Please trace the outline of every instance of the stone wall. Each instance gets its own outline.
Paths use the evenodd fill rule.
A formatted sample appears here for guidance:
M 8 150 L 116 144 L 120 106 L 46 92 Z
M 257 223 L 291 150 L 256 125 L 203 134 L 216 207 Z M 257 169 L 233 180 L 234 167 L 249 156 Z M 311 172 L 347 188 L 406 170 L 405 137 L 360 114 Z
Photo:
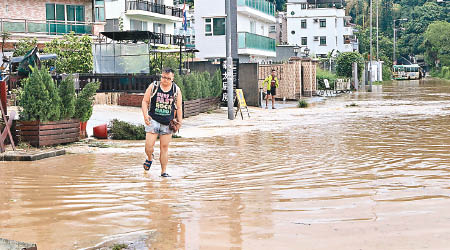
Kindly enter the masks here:
M 310 96 L 315 95 L 317 91 L 317 87 L 316 72 L 317 62 L 312 60 L 303 60 L 302 63 L 302 68 L 303 76 L 302 74 L 303 86 L 303 96 Z
M 276 74 L 278 78 L 279 82 L 279 87 L 277 90 L 276 98 L 292 100 L 298 99 L 302 85 L 301 80 L 301 61 L 293 61 L 286 63 L 282 64 L 264 65 L 259 65 L 259 79 L 258 84 L 259 88 L 263 88 L 266 93 L 266 86 L 262 86 L 264 79 L 271 74 L 272 69 L 275 69 L 277 73 Z

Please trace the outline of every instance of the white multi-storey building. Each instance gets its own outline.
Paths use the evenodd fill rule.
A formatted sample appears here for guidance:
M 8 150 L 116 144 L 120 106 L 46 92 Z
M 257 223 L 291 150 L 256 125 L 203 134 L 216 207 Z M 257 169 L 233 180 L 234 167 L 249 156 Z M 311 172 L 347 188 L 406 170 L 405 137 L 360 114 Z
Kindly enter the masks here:
M 183 14 L 181 9 L 177 7 L 174 7 L 174 0 L 105 0 L 105 18 L 106 20 L 105 31 L 150 31 L 156 33 L 163 34 L 174 35 L 174 31 L 175 23 L 182 21 Z
M 269 61 L 276 56 L 275 47 L 276 44 L 275 39 L 269 37 L 270 27 L 276 24 L 275 12 L 275 8 L 274 4 L 266 0 L 231 0 L 232 12 L 237 13 L 236 22 L 237 39 L 232 40 L 232 48 L 237 48 L 237 52 L 240 62 L 264 62 Z M 196 47 L 200 52 L 196 55 L 200 58 L 207 59 L 225 58 L 226 54 L 225 1 L 195 0 L 195 19 Z
M 292 45 L 296 45 L 309 48 L 311 54 L 320 57 L 325 57 L 330 52 L 349 52 L 356 51 L 358 47 L 357 42 L 353 33 L 353 27 L 350 22 L 351 17 L 345 15 L 344 5 L 345 1 L 341 0 L 288 0 L 287 7 L 287 23 L 288 43 Z

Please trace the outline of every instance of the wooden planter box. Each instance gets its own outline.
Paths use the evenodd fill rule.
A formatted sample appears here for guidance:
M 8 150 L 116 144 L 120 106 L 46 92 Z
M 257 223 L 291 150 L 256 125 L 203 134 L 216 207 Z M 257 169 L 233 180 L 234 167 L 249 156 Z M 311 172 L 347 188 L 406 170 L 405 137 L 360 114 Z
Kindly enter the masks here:
M 216 109 L 219 105 L 220 101 L 220 98 L 205 98 L 203 99 L 198 99 L 194 100 L 186 101 L 183 102 L 183 114 L 184 118 L 197 115 L 201 113 L 208 112 L 208 111 Z
M 49 146 L 79 141 L 80 137 L 80 121 L 77 119 L 71 119 L 67 120 L 57 121 L 51 122 L 29 121 L 18 121 L 16 127 L 17 133 L 22 141 L 29 142 L 31 145 L 36 147 Z

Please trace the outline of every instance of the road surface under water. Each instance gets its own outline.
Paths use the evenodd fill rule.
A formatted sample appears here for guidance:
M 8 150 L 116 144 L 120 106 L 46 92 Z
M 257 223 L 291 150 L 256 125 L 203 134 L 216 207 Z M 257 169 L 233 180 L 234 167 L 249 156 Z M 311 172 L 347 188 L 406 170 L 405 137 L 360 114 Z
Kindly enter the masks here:
M 155 164 L 149 172 L 144 172 L 141 166 L 144 158 L 142 143 L 130 144 L 120 149 L 106 149 L 100 153 L 74 154 L 33 162 L 0 162 L 0 238 L 38 243 L 38 249 L 93 249 L 109 241 L 119 241 L 132 237 L 141 237 L 148 247 L 135 245 L 137 249 L 430 249 L 448 249 L 450 242 L 450 83 L 429 80 L 395 82 L 369 93 L 356 93 L 332 98 L 307 109 L 252 110 L 252 118 L 234 127 L 220 127 L 220 122 L 199 129 L 191 128 L 189 133 L 172 143 L 169 170 L 173 177 L 165 180 L 159 177 L 159 164 Z

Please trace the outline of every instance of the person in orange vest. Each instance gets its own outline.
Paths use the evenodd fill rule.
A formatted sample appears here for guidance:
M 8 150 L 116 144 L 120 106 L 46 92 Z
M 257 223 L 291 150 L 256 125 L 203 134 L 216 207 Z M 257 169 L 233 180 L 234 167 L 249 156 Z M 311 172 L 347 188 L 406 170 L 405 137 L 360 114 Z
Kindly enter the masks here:
M 268 100 L 269 96 L 271 97 L 272 101 L 272 109 L 275 109 L 275 100 L 276 90 L 279 86 L 279 82 L 277 77 L 276 76 L 276 70 L 274 69 L 272 69 L 271 75 L 270 75 L 264 80 L 263 85 L 264 86 L 267 84 L 266 106 L 265 108 L 268 109 Z

